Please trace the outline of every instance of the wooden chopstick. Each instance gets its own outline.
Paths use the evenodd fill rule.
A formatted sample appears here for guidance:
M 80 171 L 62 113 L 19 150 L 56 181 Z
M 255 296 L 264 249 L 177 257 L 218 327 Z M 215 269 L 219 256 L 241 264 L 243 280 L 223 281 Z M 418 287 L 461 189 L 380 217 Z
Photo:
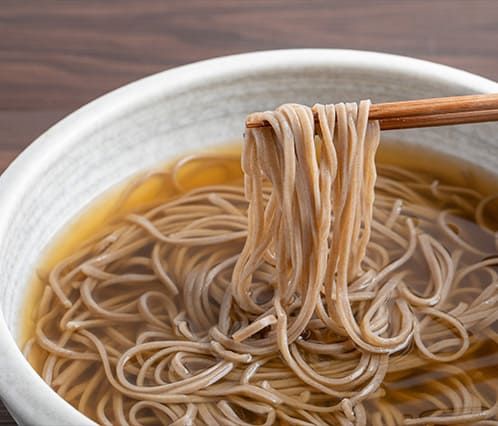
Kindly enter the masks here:
M 417 115 L 429 115 L 441 113 L 446 113 L 470 111 L 479 111 L 493 109 L 498 109 L 498 93 L 496 94 L 486 94 L 459 96 L 413 100 L 407 101 L 383 103 L 371 105 L 370 109 L 369 118 L 372 119 L 393 118 Z
M 439 126 L 448 125 L 498 121 L 498 94 L 484 94 L 480 95 L 472 95 L 425 99 L 406 101 L 375 104 L 370 105 L 369 120 L 379 120 L 381 130 L 388 130 Z M 250 116 L 246 123 L 246 128 L 252 128 L 270 126 L 267 122 L 252 121 Z
M 490 110 L 483 110 L 433 114 L 409 116 L 393 118 L 379 119 L 380 130 L 385 130 L 406 129 L 413 128 L 432 127 L 449 125 L 464 124 L 498 121 L 498 109 L 494 109 Z

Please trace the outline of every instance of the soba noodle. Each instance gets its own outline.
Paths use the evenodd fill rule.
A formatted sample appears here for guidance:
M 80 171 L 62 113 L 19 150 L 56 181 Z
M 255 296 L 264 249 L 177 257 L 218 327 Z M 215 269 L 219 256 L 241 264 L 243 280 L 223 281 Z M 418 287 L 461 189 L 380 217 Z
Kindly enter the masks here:
M 392 166 L 374 164 L 380 133 L 378 123 L 368 121 L 369 102 L 359 104 L 317 105 L 312 109 L 299 105 L 284 105 L 273 112 L 258 113 L 258 119 L 269 121 L 271 126 L 247 131 L 242 156 L 244 183 L 200 187 L 140 212 L 127 215 L 52 269 L 43 279 L 46 284 L 37 310 L 36 335 L 25 345 L 26 356 L 36 348 L 45 354 L 41 376 L 64 398 L 100 424 L 143 425 L 155 424 L 256 425 L 342 425 L 495 424 L 498 409 L 496 381 L 486 381 L 476 373 L 472 356 L 485 354 L 498 343 L 496 330 L 498 287 L 496 234 L 487 226 L 484 212 L 493 199 L 473 190 L 428 181 L 424 176 Z M 179 190 L 178 169 L 193 159 L 188 157 L 161 178 Z M 211 155 L 204 161 L 224 161 Z

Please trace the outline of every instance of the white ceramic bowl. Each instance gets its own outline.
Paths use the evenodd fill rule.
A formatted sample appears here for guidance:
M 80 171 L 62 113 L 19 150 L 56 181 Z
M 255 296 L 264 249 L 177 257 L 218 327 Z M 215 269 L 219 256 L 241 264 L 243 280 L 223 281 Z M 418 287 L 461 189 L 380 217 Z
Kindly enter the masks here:
M 0 179 L 0 395 L 17 421 L 22 424 L 80 426 L 94 423 L 73 408 L 48 387 L 24 359 L 16 343 L 19 332 L 21 313 L 31 275 L 43 249 L 57 231 L 98 195 L 134 174 L 185 152 L 241 138 L 245 115 L 254 110 L 271 109 L 285 102 L 313 103 L 370 98 L 376 102 L 483 92 L 498 92 L 498 83 L 448 67 L 414 59 L 378 53 L 344 50 L 282 50 L 238 55 L 200 62 L 153 75 L 114 91 L 92 102 L 64 119 L 41 136 L 13 162 Z M 401 139 L 408 145 L 421 144 L 463 158 L 495 173 L 498 168 L 498 127 L 495 123 L 431 129 L 405 131 L 388 135 Z

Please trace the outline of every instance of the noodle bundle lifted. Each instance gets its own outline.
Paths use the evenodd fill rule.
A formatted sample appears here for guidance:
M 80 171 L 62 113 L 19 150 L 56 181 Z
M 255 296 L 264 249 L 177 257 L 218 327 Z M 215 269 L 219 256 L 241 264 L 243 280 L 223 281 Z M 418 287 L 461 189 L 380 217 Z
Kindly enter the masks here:
M 496 235 L 486 221 L 485 212 L 494 199 L 467 188 L 440 184 L 423 175 L 393 166 L 374 164 L 381 131 L 377 122 L 368 120 L 369 103 L 304 106 L 288 103 L 271 112 L 255 113 L 256 120 L 269 122 L 271 126 L 246 130 L 241 163 L 245 182 L 205 186 L 185 192 L 180 186 L 177 170 L 193 159 L 183 159 L 160 179 L 177 190 L 177 196 L 118 220 L 42 277 L 46 286 L 36 314 L 36 334 L 25 346 L 25 355 L 42 354 L 42 377 L 63 397 L 84 413 L 103 425 L 273 425 L 357 425 L 494 424 L 498 412 L 496 376 L 489 379 L 497 358 L 498 280 Z M 207 157 L 206 162 L 224 161 L 221 155 Z

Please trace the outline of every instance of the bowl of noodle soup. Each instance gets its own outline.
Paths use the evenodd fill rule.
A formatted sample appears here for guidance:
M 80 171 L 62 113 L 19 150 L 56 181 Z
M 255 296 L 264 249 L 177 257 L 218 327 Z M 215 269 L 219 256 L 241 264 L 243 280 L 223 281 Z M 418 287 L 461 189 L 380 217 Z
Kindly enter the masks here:
M 40 376 L 60 372 L 62 379 L 52 378 L 59 389 L 69 377 L 66 365 L 43 367 L 40 375 L 24 357 L 20 347 L 26 343 L 26 306 L 45 306 L 42 292 L 35 293 L 31 288 L 36 272 L 50 281 L 50 272 L 39 269 L 45 250 L 62 230 L 71 229 L 81 212 L 104 194 L 114 193 L 131 179 L 188 156 L 208 153 L 189 169 L 181 169 L 175 176 L 195 188 L 209 166 L 212 152 L 225 152 L 223 146 L 241 140 L 246 116 L 253 111 L 272 110 L 288 102 L 310 105 L 369 99 L 376 103 L 430 97 L 498 92 L 498 83 L 445 66 L 410 58 L 379 53 L 345 50 L 304 49 L 251 53 L 208 60 L 156 74 L 116 90 L 92 102 L 70 115 L 43 134 L 20 155 L 0 178 L 0 266 L 1 398 L 19 424 L 41 424 L 89 425 L 95 423 L 56 393 Z M 381 146 L 391 144 L 392 148 L 378 155 L 394 156 L 401 169 L 409 165 L 426 172 L 436 168 L 438 178 L 464 182 L 485 193 L 496 189 L 498 162 L 497 124 L 484 124 L 397 131 L 382 134 Z M 257 353 L 243 353 L 230 347 L 220 335 L 215 344 L 207 343 L 210 351 L 228 360 L 225 364 L 177 359 L 179 372 L 186 365 L 201 365 L 207 381 L 224 374 L 237 363 L 248 364 Z M 243 232 L 233 217 L 240 212 L 243 194 L 233 192 L 218 199 L 210 198 L 210 203 L 224 211 L 233 227 L 232 234 Z M 238 344 L 254 332 L 266 338 L 262 330 L 278 323 L 278 307 L 254 330 L 242 327 L 233 335 Z M 186 390 L 181 401 L 171 400 L 171 404 L 185 404 L 185 413 L 165 412 L 158 416 L 186 419 L 199 409 L 188 403 L 197 401 Z M 389 351 L 402 351 L 404 327 L 401 320 L 394 328 L 401 340 L 386 342 Z M 242 409 L 267 415 L 266 407 L 243 402 L 239 394 L 234 400 Z M 195 269 L 190 258 L 179 252 L 173 255 L 178 268 Z M 217 405 L 228 421 L 239 413 L 228 403 Z M 382 326 L 378 316 L 385 313 L 367 315 L 370 331 Z M 141 424 L 138 406 L 133 409 L 132 420 L 116 418 L 116 422 Z M 438 258 L 445 258 L 436 243 L 420 242 Z M 155 232 L 139 215 L 128 218 L 136 226 Z M 87 382 L 77 398 L 91 399 L 94 388 Z M 255 245 L 227 256 L 235 262 L 236 256 L 249 257 Z M 241 306 L 258 313 L 250 300 L 236 294 Z M 185 243 L 191 234 L 176 229 L 171 235 Z M 348 415 L 362 417 L 352 407 L 343 406 L 346 425 Z M 251 275 L 245 264 L 235 268 L 237 276 Z M 148 307 L 146 297 L 141 308 L 144 317 L 158 307 Z M 408 289 L 405 293 L 420 305 L 421 295 Z M 185 336 L 192 332 L 180 319 L 176 324 Z M 119 380 L 126 381 L 134 366 L 122 367 L 123 376 Z M 210 407 L 205 409 L 204 419 L 218 419 Z M 197 327 L 210 320 L 206 307 L 206 318 L 196 316 Z M 83 271 L 89 277 L 99 276 L 99 272 L 88 267 Z M 255 289 L 264 304 L 269 296 L 262 290 Z M 291 423 L 292 413 L 282 412 L 279 417 Z M 298 396 L 305 402 L 311 399 L 302 388 Z M 419 341 L 419 347 L 434 352 L 434 347 Z M 80 329 L 76 321 L 66 321 L 64 325 Z M 151 256 L 162 256 L 161 248 L 151 250 Z M 140 254 L 135 256 L 136 267 L 143 267 Z M 383 361 L 367 361 L 378 370 Z M 368 346 L 359 334 L 355 344 Z M 148 383 L 144 375 L 132 385 Z M 271 382 L 267 387 L 269 401 L 273 398 Z M 395 219 L 388 215 L 378 220 L 387 223 Z M 473 204 L 460 193 L 462 205 Z M 436 302 L 420 312 L 433 312 Z M 248 387 L 239 391 L 246 396 L 252 390 Z M 147 356 L 143 354 L 130 353 L 128 358 Z M 454 312 L 466 311 L 462 302 Z M 128 322 L 125 306 L 120 315 Z M 96 211 L 94 221 L 104 220 Z M 124 401 L 116 398 L 113 409 Z M 311 347 L 312 343 L 303 342 L 301 348 Z M 339 387 L 348 396 L 351 389 Z M 56 295 L 64 306 L 64 295 Z M 387 168 L 380 175 L 394 173 Z M 163 320 L 160 314 L 150 322 Z M 256 161 L 249 154 L 245 161 Z M 173 299 L 163 299 L 166 306 Z M 153 347 L 154 339 L 145 342 Z M 292 232 L 283 225 L 281 231 Z M 69 381 L 67 387 L 78 387 Z M 115 338 L 126 340 L 125 334 Z M 234 153 L 226 150 L 227 158 Z M 178 210 L 183 216 L 188 210 Z

